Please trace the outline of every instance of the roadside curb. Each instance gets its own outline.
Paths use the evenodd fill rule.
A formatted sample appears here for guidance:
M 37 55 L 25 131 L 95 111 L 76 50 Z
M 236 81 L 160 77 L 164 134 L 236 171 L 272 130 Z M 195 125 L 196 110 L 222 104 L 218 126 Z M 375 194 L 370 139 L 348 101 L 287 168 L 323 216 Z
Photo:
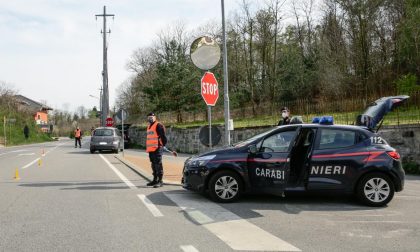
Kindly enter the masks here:
M 134 172 L 150 182 L 151 181 L 153 180 L 153 176 L 145 172 L 129 161 L 120 156 L 116 155 L 113 156 L 129 168 Z M 165 185 L 169 185 L 182 186 L 182 184 L 181 183 L 171 182 L 167 180 L 163 180 L 164 184 Z

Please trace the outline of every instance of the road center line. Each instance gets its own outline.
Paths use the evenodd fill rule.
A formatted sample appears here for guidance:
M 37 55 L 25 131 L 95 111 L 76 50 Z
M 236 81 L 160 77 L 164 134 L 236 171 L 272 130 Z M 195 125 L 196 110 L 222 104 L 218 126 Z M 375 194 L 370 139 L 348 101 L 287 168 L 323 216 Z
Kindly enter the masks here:
M 143 194 L 139 194 L 137 195 L 139 198 L 148 209 L 153 215 L 155 217 L 163 217 L 163 215 L 157 207 Z
M 166 196 L 175 203 L 198 224 L 204 227 L 223 241 L 234 250 L 270 251 L 302 251 L 296 247 L 277 237 L 215 203 L 209 201 L 203 198 L 199 195 L 187 193 L 165 193 Z
M 116 174 L 129 188 L 133 189 L 137 189 L 135 185 L 130 181 L 116 168 L 101 154 L 98 155 L 104 160 L 104 161 Z
M 40 161 L 40 158 L 38 158 L 34 160 L 28 164 L 21 168 L 24 169 L 25 169 L 36 163 L 39 159 Z
M 53 151 L 57 148 L 67 143 L 63 143 L 61 144 L 60 144 L 54 147 L 46 152 L 45 155 Z
M 184 246 L 180 246 L 181 250 L 183 250 L 185 252 L 199 252 L 194 246 L 190 245 L 182 245 Z
M 32 161 L 28 164 L 22 167 L 22 169 L 25 169 L 36 163 L 37 161 L 41 159 L 42 158 L 38 158 Z M 66 143 L 61 143 L 63 144 L 60 144 L 54 147 L 54 148 L 50 150 L 46 153 L 44 153 L 46 154 L 42 156 L 44 156 L 54 150 L 60 146 L 64 145 Z

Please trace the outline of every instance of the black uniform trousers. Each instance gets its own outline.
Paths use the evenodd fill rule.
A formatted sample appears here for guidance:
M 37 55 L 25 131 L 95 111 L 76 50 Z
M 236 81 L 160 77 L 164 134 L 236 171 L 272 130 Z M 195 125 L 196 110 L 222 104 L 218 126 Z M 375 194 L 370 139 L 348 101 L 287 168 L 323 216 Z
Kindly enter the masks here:
M 163 170 L 162 159 L 163 149 L 164 148 L 160 147 L 155 151 L 153 152 L 149 152 L 149 157 L 151 164 L 151 165 L 153 172 L 154 180 L 158 179 L 161 180 L 163 175 Z
M 80 148 L 81 146 L 81 138 L 79 137 L 75 137 L 75 146 L 76 148 L 78 143 Z

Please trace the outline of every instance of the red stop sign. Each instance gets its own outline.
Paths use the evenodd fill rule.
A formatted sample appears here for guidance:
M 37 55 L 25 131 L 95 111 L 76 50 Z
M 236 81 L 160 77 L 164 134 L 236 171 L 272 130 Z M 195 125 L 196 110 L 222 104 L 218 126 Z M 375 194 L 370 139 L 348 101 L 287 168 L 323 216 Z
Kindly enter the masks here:
M 106 119 L 106 126 L 109 127 L 113 126 L 113 122 L 114 124 L 113 119 L 114 118 L 109 117 Z
M 218 83 L 213 73 L 209 72 L 206 72 L 202 78 L 201 81 L 201 94 L 204 100 L 208 106 L 215 106 L 219 96 L 218 87 Z

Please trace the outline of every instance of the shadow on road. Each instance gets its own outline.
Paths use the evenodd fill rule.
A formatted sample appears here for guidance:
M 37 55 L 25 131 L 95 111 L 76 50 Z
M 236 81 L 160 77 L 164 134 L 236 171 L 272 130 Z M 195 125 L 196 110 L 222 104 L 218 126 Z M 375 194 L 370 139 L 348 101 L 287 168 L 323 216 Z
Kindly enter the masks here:
M 263 217 L 258 211 L 277 211 L 288 214 L 299 214 L 304 211 L 309 212 L 332 212 L 344 212 L 366 210 L 366 211 L 380 209 L 382 208 L 376 208 L 360 205 L 355 198 L 350 196 L 318 195 L 313 195 L 293 194 L 283 198 L 278 196 L 266 195 L 244 195 L 238 202 L 222 204 L 223 203 L 214 203 L 228 210 L 241 218 L 246 219 L 258 218 Z M 148 195 L 148 197 L 155 205 L 178 206 L 167 197 L 166 197 L 164 193 L 178 193 L 183 194 L 186 201 L 199 201 L 204 200 L 205 203 L 212 200 L 208 196 L 197 193 L 193 193 L 183 190 L 173 190 L 169 191 L 161 191 Z M 190 219 L 185 212 L 187 220 Z M 192 222 L 197 224 L 195 221 L 191 220 Z

